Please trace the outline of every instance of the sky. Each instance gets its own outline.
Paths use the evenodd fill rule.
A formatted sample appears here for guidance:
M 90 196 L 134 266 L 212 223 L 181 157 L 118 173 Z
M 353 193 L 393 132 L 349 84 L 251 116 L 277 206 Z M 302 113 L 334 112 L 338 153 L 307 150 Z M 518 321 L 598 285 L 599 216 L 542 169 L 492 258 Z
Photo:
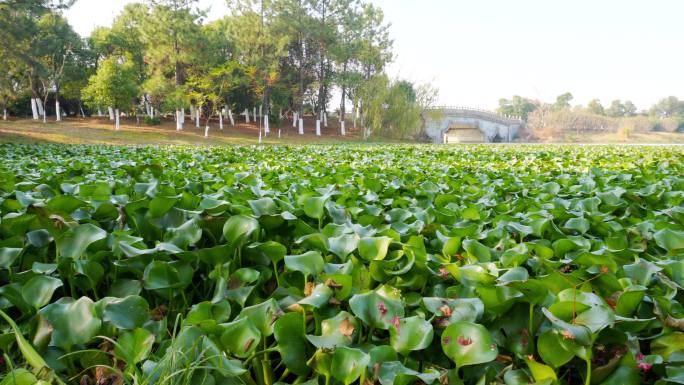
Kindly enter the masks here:
M 574 96 L 573 104 L 584 104 L 597 97 L 606 107 L 614 99 L 631 100 L 640 109 L 646 109 L 663 97 L 671 95 L 684 99 L 684 28 L 681 23 L 684 7 L 683 0 L 378 0 L 370 0 L 384 10 L 386 21 L 392 24 L 390 34 L 394 42 L 395 61 L 388 68 L 389 75 L 421 83 L 430 83 L 439 89 L 439 104 L 492 109 L 497 107 L 499 99 L 519 95 L 543 101 L 553 101 L 560 93 L 571 92 Z M 79 0 L 65 15 L 78 33 L 87 36 L 95 26 L 108 24 L 130 0 Z M 227 13 L 225 0 L 199 0 L 202 7 L 210 8 L 209 19 L 218 18 Z

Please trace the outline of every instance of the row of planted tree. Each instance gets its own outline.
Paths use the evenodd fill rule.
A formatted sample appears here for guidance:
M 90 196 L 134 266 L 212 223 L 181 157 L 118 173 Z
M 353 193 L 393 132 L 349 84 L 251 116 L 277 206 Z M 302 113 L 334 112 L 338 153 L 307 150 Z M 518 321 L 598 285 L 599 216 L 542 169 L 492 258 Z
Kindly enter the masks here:
M 209 13 L 222 11 L 201 9 L 195 0 L 145 0 L 127 5 L 109 27 L 96 28 L 88 38 L 81 38 L 72 28 L 62 13 L 74 0 L 9 0 L 0 4 L 0 65 L 9 70 L 0 72 L 0 101 L 6 108 L 47 121 L 47 103 L 54 105 L 56 120 L 64 113 L 87 114 L 112 108 L 110 115 L 155 115 L 171 116 L 181 125 L 186 110 L 198 110 L 205 119 L 227 118 L 234 112 L 261 106 L 263 116 L 278 125 L 283 116 L 302 118 L 306 114 L 323 118 L 332 108 L 343 123 L 350 107 L 354 116 L 360 115 L 366 137 L 374 133 L 407 135 L 419 126 L 420 112 L 437 97 L 431 86 L 415 86 L 409 82 L 389 79 L 383 71 L 392 58 L 392 45 L 382 11 L 365 0 L 226 0 L 227 16 L 208 23 Z M 332 106 L 332 94 L 339 95 L 340 106 Z

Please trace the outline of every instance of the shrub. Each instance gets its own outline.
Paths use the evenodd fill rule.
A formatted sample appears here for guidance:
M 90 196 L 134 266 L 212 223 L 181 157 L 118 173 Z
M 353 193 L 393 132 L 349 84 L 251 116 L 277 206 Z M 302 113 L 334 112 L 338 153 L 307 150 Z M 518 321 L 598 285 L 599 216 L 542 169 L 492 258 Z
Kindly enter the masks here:
M 666 130 L 661 122 L 656 122 L 652 125 L 651 130 L 651 131 L 658 132 L 662 132 Z
M 683 120 L 679 122 L 676 129 L 676 132 L 684 132 L 684 120 Z
M 144 122 L 145 124 L 150 126 L 155 125 L 160 125 L 161 123 L 161 119 L 157 117 L 152 117 L 146 116 L 144 120 Z

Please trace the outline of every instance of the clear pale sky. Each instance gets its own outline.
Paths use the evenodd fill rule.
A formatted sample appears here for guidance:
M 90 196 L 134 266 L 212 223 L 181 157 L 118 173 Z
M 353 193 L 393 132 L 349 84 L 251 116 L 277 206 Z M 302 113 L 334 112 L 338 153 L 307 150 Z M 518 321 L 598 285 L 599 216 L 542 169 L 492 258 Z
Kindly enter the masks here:
M 496 108 L 499 98 L 516 94 L 551 102 L 557 95 L 569 91 L 576 97 L 572 104 L 585 104 L 593 98 L 599 98 L 605 106 L 615 99 L 632 100 L 639 109 L 647 108 L 661 98 L 672 95 L 684 98 L 684 0 L 371 0 L 384 9 L 394 43 L 395 60 L 389 69 L 390 75 L 421 82 L 430 82 L 440 89 L 440 104 L 460 105 L 485 108 Z M 79 33 L 87 36 L 96 25 L 109 25 L 112 19 L 130 0 L 79 0 L 66 15 Z M 225 0 L 199 0 L 204 8 L 211 7 L 210 20 L 226 14 Z

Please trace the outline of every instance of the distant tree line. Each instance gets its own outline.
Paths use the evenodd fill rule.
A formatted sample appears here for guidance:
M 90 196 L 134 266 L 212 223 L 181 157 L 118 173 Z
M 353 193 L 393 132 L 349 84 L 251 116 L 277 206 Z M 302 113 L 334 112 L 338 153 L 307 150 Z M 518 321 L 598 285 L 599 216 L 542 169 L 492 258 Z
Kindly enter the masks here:
M 110 26 L 95 29 L 88 38 L 80 38 L 61 13 L 75 1 L 37 0 L 9 0 L 0 3 L 0 67 L 9 69 L 0 73 L 0 104 L 3 110 L 44 120 L 51 114 L 58 121 L 63 113 L 85 115 L 106 112 L 113 118 L 121 113 L 152 118 L 164 115 L 174 118 L 180 131 L 189 111 L 192 119 L 237 118 L 246 111 L 254 119 L 254 111 L 268 117 L 271 124 L 279 124 L 282 117 L 301 118 L 306 114 L 326 121 L 328 112 L 338 112 L 340 122 L 348 120 L 356 127 L 358 117 L 365 137 L 375 134 L 402 136 L 414 134 L 422 111 L 437 98 L 433 87 L 388 78 L 384 70 L 393 57 L 392 44 L 382 10 L 365 0 L 227 0 L 228 16 L 206 23 L 207 11 L 197 7 L 197 0 L 145 0 L 127 5 Z M 340 105 L 332 106 L 333 92 L 339 95 Z
M 607 107 L 603 106 L 599 99 L 593 99 L 585 106 L 578 105 L 572 106 L 573 95 L 569 92 L 558 96 L 554 103 L 546 103 L 516 95 L 509 99 L 500 99 L 498 112 L 506 115 L 519 117 L 526 122 L 527 131 L 531 136 L 544 140 L 558 139 L 566 133 L 580 134 L 584 132 L 617 132 L 627 136 L 636 131 L 673 131 L 684 132 L 684 100 L 680 100 L 673 95 L 660 100 L 648 110 L 638 111 L 635 105 L 630 101 L 613 100 Z

